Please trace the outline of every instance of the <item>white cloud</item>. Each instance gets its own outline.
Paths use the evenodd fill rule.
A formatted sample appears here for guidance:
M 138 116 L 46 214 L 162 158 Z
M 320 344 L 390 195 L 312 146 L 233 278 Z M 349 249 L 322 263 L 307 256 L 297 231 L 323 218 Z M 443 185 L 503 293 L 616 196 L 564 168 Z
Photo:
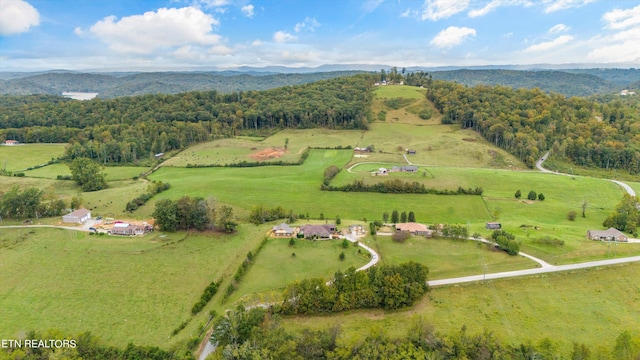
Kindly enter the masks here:
M 294 32 L 299 32 L 304 29 L 305 29 L 309 31 L 314 31 L 315 29 L 316 28 L 320 26 L 320 23 L 314 18 L 306 17 L 304 21 L 296 24 L 294 28 Z
M 571 28 L 563 24 L 557 24 L 549 29 L 548 32 L 550 34 L 565 32 L 569 30 Z
M 224 45 L 217 45 L 210 48 L 209 53 L 215 55 L 229 55 L 233 54 L 234 50 Z
M 471 28 L 465 27 L 459 27 L 451 26 L 444 30 L 443 30 L 434 37 L 430 43 L 430 44 L 440 48 L 451 48 L 458 45 L 468 38 L 476 36 L 476 30 Z
M 608 12 L 603 15 L 603 19 L 606 23 L 606 27 L 612 29 L 624 29 L 629 27 L 634 26 L 640 25 L 640 5 L 633 8 L 625 10 L 618 9 Z
M 250 18 L 253 18 L 254 14 L 254 7 L 252 4 L 248 4 L 250 5 L 242 6 L 241 9 L 242 13 L 246 16 Z
M 572 8 L 581 7 L 588 4 L 597 1 L 595 0 L 544 0 L 545 8 L 545 13 L 549 13 L 561 10 L 564 10 Z
M 574 39 L 574 37 L 570 35 L 563 35 L 553 40 L 532 45 L 525 49 L 524 52 L 541 52 L 550 50 L 561 46 L 568 43 Z
M 9 35 L 22 33 L 28 31 L 33 26 L 39 25 L 40 19 L 39 12 L 31 5 L 25 1 L 21 0 L 2 0 L 0 15 L 0 35 L 4 36 Z
M 220 36 L 212 33 L 213 26 L 220 24 L 215 18 L 193 7 L 183 8 L 162 8 L 155 11 L 150 11 L 143 14 L 124 17 L 119 20 L 114 16 L 109 16 L 91 26 L 90 32 L 107 43 L 111 49 L 122 52 L 148 54 L 159 48 L 184 46 L 189 44 L 210 45 L 217 44 L 220 40 Z
M 273 36 L 273 40 L 278 43 L 283 43 L 295 40 L 297 39 L 297 37 L 284 31 L 277 31 Z
M 263 41 L 259 40 L 261 39 L 257 39 L 255 40 L 250 44 L 253 46 L 259 46 L 263 44 Z
M 469 0 L 426 0 L 423 11 L 421 17 L 422 20 L 431 20 L 435 21 L 440 19 L 444 19 L 461 12 L 467 9 L 469 5 Z
M 610 36 L 600 37 L 591 41 L 596 41 L 602 45 L 598 47 L 590 52 L 587 56 L 588 59 L 592 61 L 605 62 L 640 62 L 640 38 L 640 27 L 637 27 L 616 33 Z
M 468 14 L 471 18 L 483 16 L 496 9 L 500 7 L 507 6 L 523 6 L 528 7 L 533 5 L 532 1 L 526 0 L 492 0 L 482 8 L 478 9 L 470 10 Z

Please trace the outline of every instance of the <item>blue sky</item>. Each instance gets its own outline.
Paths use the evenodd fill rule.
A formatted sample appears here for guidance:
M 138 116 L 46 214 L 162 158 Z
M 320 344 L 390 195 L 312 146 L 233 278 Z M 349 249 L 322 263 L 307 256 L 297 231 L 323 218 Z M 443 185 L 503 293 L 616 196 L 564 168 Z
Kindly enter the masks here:
M 0 71 L 57 69 L 88 70 L 94 69 L 177 70 L 201 66 L 227 68 L 242 66 L 262 67 L 276 65 L 295 67 L 313 67 L 325 64 L 379 64 L 402 67 L 419 66 L 446 66 L 623 63 L 629 66 L 640 67 L 640 0 L 267 0 L 0 0 Z

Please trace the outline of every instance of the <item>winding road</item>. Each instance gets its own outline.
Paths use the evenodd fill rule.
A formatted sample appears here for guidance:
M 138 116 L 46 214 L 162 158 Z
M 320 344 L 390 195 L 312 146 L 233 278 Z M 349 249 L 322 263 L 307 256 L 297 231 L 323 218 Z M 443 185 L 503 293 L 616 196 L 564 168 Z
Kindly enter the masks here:
M 563 173 L 555 172 L 547 169 L 543 167 L 543 163 L 549 157 L 549 152 L 546 152 L 536 163 L 536 168 L 542 172 L 565 176 L 574 176 L 574 175 Z M 616 180 L 609 180 L 620 186 L 631 196 L 635 197 L 636 195 L 635 191 L 627 184 L 623 182 Z

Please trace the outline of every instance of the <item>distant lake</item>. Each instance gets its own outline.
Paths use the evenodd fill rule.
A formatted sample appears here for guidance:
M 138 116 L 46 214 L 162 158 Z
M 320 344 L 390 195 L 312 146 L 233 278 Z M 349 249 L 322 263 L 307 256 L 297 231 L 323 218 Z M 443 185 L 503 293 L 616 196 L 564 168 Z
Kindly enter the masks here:
M 100 93 L 88 92 L 62 92 L 62 96 L 77 100 L 89 100 L 94 98 Z

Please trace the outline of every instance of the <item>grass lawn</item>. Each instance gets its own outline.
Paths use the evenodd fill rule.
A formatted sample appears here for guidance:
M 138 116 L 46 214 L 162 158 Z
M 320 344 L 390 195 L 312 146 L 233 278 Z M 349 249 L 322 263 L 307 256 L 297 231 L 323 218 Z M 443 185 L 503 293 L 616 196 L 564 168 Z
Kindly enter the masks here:
M 460 219 L 467 219 L 472 222 L 489 221 L 490 217 L 480 196 L 446 196 L 411 194 L 352 193 L 322 191 L 319 189 L 325 168 L 334 164 L 341 167 L 348 162 L 352 155 L 351 150 L 312 150 L 305 164 L 298 166 L 272 166 L 248 168 L 212 168 L 190 169 L 163 167 L 148 178 L 171 183 L 171 189 L 157 195 L 155 199 L 168 198 L 176 199 L 184 195 L 208 197 L 213 196 L 219 201 L 247 209 L 257 205 L 269 207 L 281 206 L 298 214 L 308 214 L 313 218 L 319 218 L 322 212 L 326 218 L 333 219 L 338 215 L 343 218 L 358 219 L 381 219 L 384 211 L 402 210 L 415 212 L 420 219 L 432 219 L 442 222 L 456 222 Z
M 43 164 L 55 159 L 63 155 L 67 144 L 21 144 L 23 145 L 9 146 L 0 145 L 0 167 L 8 171 L 17 171 L 26 170 L 27 168 Z
M 342 240 L 314 241 L 296 238 L 294 247 L 289 245 L 289 238 L 269 238 L 268 242 L 261 251 L 235 293 L 229 300 L 231 302 L 258 303 L 281 300 L 281 293 L 287 285 L 295 281 L 307 278 L 320 277 L 329 280 L 337 270 L 345 270 L 352 266 L 359 267 L 365 264 L 369 261 L 368 257 L 358 254 L 358 248 L 349 243 L 349 248 L 342 248 Z M 345 253 L 344 261 L 338 260 L 341 252 Z
M 636 192 L 636 196 L 640 196 L 640 182 L 625 182 Z
M 104 167 L 103 171 L 106 175 L 105 177 L 107 181 L 111 181 L 131 179 L 134 177 L 138 176 L 149 169 L 145 167 L 123 166 L 117 167 Z M 56 179 L 58 175 L 71 176 L 71 173 L 67 164 L 54 164 L 25 172 L 25 175 L 29 177 L 45 178 L 50 179 Z
M 298 331 L 303 328 L 322 329 L 337 326 L 341 327 L 340 341 L 355 341 L 356 337 L 362 339 L 375 329 L 394 337 L 405 337 L 412 325 L 419 321 L 433 325 L 436 331 L 446 333 L 458 332 L 464 324 L 468 334 L 478 334 L 488 330 L 508 344 L 516 345 L 529 342 L 537 343 L 546 337 L 556 344 L 567 357 L 572 349 L 572 342 L 584 343 L 592 347 L 592 355 L 597 346 L 613 347 L 617 336 L 626 329 L 635 335 L 640 327 L 640 286 L 637 280 L 640 263 L 622 265 L 536 276 L 487 281 L 488 282 L 433 288 L 423 301 L 412 308 L 399 311 L 356 311 L 327 316 L 285 318 L 283 322 L 289 331 Z
M 509 256 L 504 251 L 500 251 L 481 243 L 468 240 L 433 239 L 417 236 L 410 237 L 405 243 L 394 242 L 390 236 L 367 236 L 362 242 L 376 250 L 381 258 L 381 263 L 396 265 L 410 261 L 422 263 L 429 267 L 429 279 L 440 279 L 482 274 L 486 272 L 491 273 L 532 268 L 536 268 L 537 264 L 529 259 L 519 256 Z
M 176 337 L 171 337 L 171 332 L 183 321 L 190 318 L 192 305 L 198 300 L 204 289 L 211 281 L 231 277 L 247 252 L 256 247 L 266 227 L 242 226 L 236 235 L 217 235 L 174 233 L 162 237 L 159 232 L 141 238 L 90 236 L 86 233 L 57 229 L 2 229 L 0 235 L 0 308 L 4 309 L 0 326 L 0 338 L 15 338 L 31 329 L 42 330 L 57 328 L 70 335 L 89 330 L 109 344 L 124 347 L 129 341 L 141 345 L 153 345 L 166 348 L 196 332 L 198 323 L 206 317 L 207 309 Z
M 274 161 L 297 162 L 302 152 L 308 147 L 337 147 L 356 146 L 365 131 L 353 130 L 308 129 L 302 130 L 286 129 L 264 139 L 256 138 L 239 137 L 231 139 L 222 139 L 196 145 L 182 152 L 165 162 L 165 166 L 172 166 L 183 167 L 189 164 L 217 164 L 221 165 L 241 162 Z M 283 153 L 279 156 L 270 159 L 264 158 L 253 158 L 251 156 L 271 149 L 278 149 Z M 286 142 L 287 146 L 286 151 L 284 147 Z

